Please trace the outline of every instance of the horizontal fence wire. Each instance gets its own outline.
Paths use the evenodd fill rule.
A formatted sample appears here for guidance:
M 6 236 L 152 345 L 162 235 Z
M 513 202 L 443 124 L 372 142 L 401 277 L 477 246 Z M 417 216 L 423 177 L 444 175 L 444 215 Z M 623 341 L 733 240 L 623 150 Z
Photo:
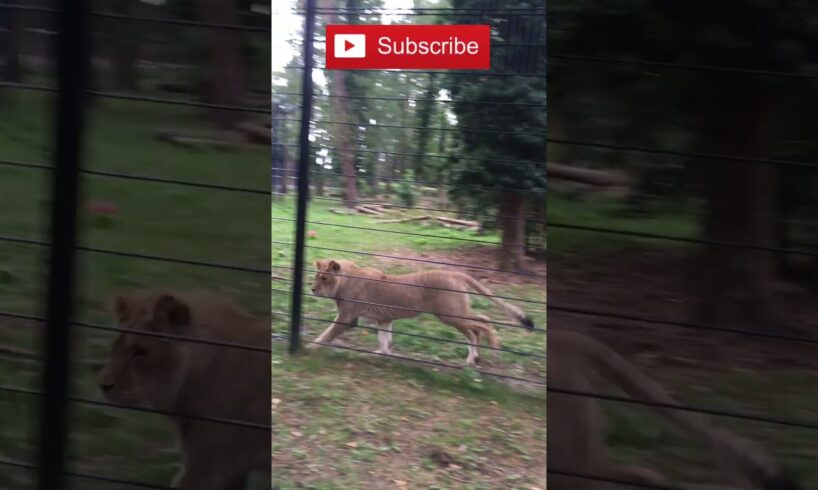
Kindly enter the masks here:
M 613 312 L 606 312 L 576 307 L 557 305 L 551 303 L 546 307 L 550 311 L 572 314 L 630 321 L 639 323 L 677 327 L 687 329 L 733 334 L 741 336 L 783 341 L 813 344 L 818 343 L 818 339 L 809 337 L 787 335 L 715 326 L 702 325 L 697 323 L 674 320 L 660 319 L 636 315 Z
M 385 177 L 373 175 L 359 174 L 361 175 L 353 175 L 356 177 L 366 178 L 383 182 L 393 182 L 417 185 L 432 186 L 448 188 L 455 187 L 451 184 L 444 184 L 420 180 L 410 180 L 398 178 Z M 496 187 L 487 186 L 472 184 L 464 184 L 464 186 L 473 189 L 478 189 L 505 192 L 511 192 L 523 194 L 534 194 L 543 192 L 533 189 L 520 189 Z M 318 171 L 308 171 L 312 175 L 319 175 L 329 177 L 350 177 L 350 174 L 337 173 Z M 348 150 L 354 152 L 354 150 Z
M 314 145 L 319 148 L 329 150 L 350 153 L 379 154 L 393 156 L 421 157 L 426 158 L 451 159 L 450 155 L 419 153 L 388 151 L 353 149 L 349 149 L 331 146 L 321 145 Z M 505 163 L 519 165 L 527 165 L 533 162 L 528 160 L 517 160 L 469 157 L 458 156 L 457 159 L 465 161 L 500 163 Z M 295 144 L 281 144 L 287 147 L 299 147 Z M 316 121 L 316 124 L 320 124 L 320 121 Z M 543 163 L 546 161 L 543 158 Z
M 407 337 L 420 338 L 437 342 L 468 346 L 472 345 L 471 343 L 454 339 L 449 339 L 399 330 L 393 330 L 363 325 L 359 323 L 354 324 L 346 322 L 342 322 L 302 315 L 300 318 L 311 321 L 329 323 L 378 332 L 385 332 Z M 546 354 L 540 354 L 535 352 L 518 350 L 501 347 L 494 347 L 487 345 L 479 345 L 478 347 L 494 351 L 510 353 L 524 357 L 546 359 Z M 281 292 L 290 293 L 292 291 L 275 288 L 271 289 L 276 292 Z M 291 313 L 283 312 L 276 312 L 276 314 L 291 316 Z
M 499 245 L 499 243 L 489 241 L 460 237 L 426 234 L 393 230 L 388 230 L 380 228 L 365 227 L 359 226 L 336 223 L 331 223 L 316 221 L 308 221 L 305 222 L 312 225 L 336 227 L 341 228 L 362 230 L 379 233 L 399 234 L 400 235 L 450 240 L 488 245 Z M 272 220 L 277 221 L 294 222 L 295 218 L 283 218 L 273 217 Z M 527 245 L 506 245 L 513 248 L 527 248 Z
M 423 99 L 408 97 L 365 96 L 352 95 L 332 94 L 323 93 L 325 94 L 316 94 L 316 97 L 349 99 L 356 100 L 373 100 L 403 102 L 413 102 L 418 104 L 425 103 L 455 103 L 467 105 L 507 106 L 530 107 L 540 107 L 545 108 L 546 104 L 538 104 L 530 103 L 483 100 L 477 101 L 456 101 L 452 99 L 431 99 L 429 98 Z M 301 95 L 298 93 L 288 92 L 277 92 L 277 96 L 289 96 L 296 97 Z
M 556 469 L 552 470 L 550 467 L 546 469 L 548 474 L 598 482 L 610 483 L 618 485 L 628 486 L 638 488 L 661 490 L 690 490 L 689 488 L 676 486 L 651 484 L 616 478 L 588 474 L 571 471 Z
M 78 172 L 83 175 L 88 175 L 106 177 L 127 180 L 139 181 L 193 187 L 211 190 L 220 190 L 269 196 L 271 192 L 267 189 L 261 189 L 238 187 L 219 184 L 190 181 L 160 177 L 129 174 L 109 171 L 85 169 L 82 169 Z M 53 171 L 54 167 L 51 165 L 39 163 L 0 159 L 0 165 L 38 170 Z
M 121 93 L 93 90 L 88 90 L 84 93 L 95 97 L 107 99 L 123 100 L 190 107 L 202 108 L 235 112 L 255 113 L 269 115 L 273 111 L 269 108 L 254 107 L 216 104 L 184 99 L 167 98 Z M 38 91 L 52 93 L 56 93 L 56 87 L 20 83 L 12 82 L 0 81 L 0 88 L 23 90 Z
M 544 280 L 547 279 L 545 275 L 523 271 L 516 271 L 492 268 L 473 265 L 460 264 L 449 262 L 411 257 L 404 257 L 386 254 L 339 249 L 309 245 L 305 247 L 313 249 L 346 253 L 392 259 L 423 263 L 427 263 L 452 267 L 462 268 L 492 272 L 505 273 L 536 278 Z M 275 240 L 272 243 L 291 246 L 292 243 Z
M 133 329 L 129 328 L 108 326 L 82 321 L 72 321 L 71 324 L 78 327 L 115 333 L 125 333 L 139 336 L 143 336 L 185 342 L 257 352 L 270 352 L 271 348 L 208 339 L 204 338 Z M 37 322 L 41 323 L 45 323 L 45 318 L 34 315 L 11 312 L 0 311 L 0 317 L 4 317 Z
M 727 161 L 766 164 L 778 166 L 782 166 L 806 168 L 818 168 L 818 162 L 808 162 L 779 159 L 762 158 L 746 156 L 691 152 L 678 151 L 658 148 L 602 143 L 561 139 L 547 138 L 547 143 L 562 145 L 589 148 L 662 155 L 707 160 Z
M 169 263 L 174 263 L 212 268 L 240 272 L 245 272 L 261 274 L 270 274 L 270 269 L 257 268 L 246 266 L 203 261 L 163 256 L 145 254 L 141 253 L 97 248 L 85 246 L 79 246 L 75 249 L 85 252 L 106 255 L 133 258 Z M 48 242 L 26 238 L 4 236 L 0 235 L 0 242 L 5 242 L 45 247 L 51 246 Z
M 609 234 L 649 239 L 672 241 L 693 244 L 761 251 L 780 254 L 785 254 L 807 256 L 814 257 L 818 256 L 818 251 L 814 251 L 747 244 L 732 242 L 725 242 L 713 240 L 697 238 L 690 238 L 678 236 L 651 233 L 591 226 L 578 225 L 556 222 L 548 222 L 547 225 L 549 227 L 597 233 Z
M 271 426 L 267 425 L 244 421 L 217 417 L 212 417 L 188 414 L 172 411 L 162 410 L 144 406 L 113 403 L 105 401 L 69 396 L 68 401 L 73 403 L 105 408 L 111 408 L 144 413 L 174 417 L 178 417 L 194 421 L 261 430 L 271 430 Z M 44 392 L 20 387 L 4 385 L 0 385 L 0 392 L 10 393 L 27 396 L 40 397 L 44 396 Z
M 519 329 L 536 331 L 544 333 L 545 329 L 535 327 L 531 329 L 523 326 L 490 320 L 479 320 L 474 317 L 447 314 L 392 305 L 378 303 L 351 299 L 343 298 L 333 298 L 307 293 L 303 293 L 306 296 L 323 299 L 331 299 L 339 301 L 366 305 L 412 312 L 419 314 L 429 314 L 436 315 L 448 318 L 452 318 L 483 322 L 507 328 Z M 292 291 L 273 288 L 274 291 L 291 293 Z
M 66 471 L 62 474 L 68 477 L 115 484 L 134 487 L 161 490 L 174 490 L 173 487 L 155 484 L 98 475 L 71 471 Z M 39 470 L 41 466 L 31 463 L 23 462 L 11 460 L 0 457 L 0 466 L 5 466 L 32 471 Z
M 447 70 L 443 72 L 447 75 L 456 75 L 480 77 L 482 78 L 489 77 L 535 77 L 540 78 L 545 76 L 545 73 L 492 72 L 475 70 L 469 71 L 459 71 Z M 369 71 L 385 73 L 416 74 L 428 74 L 429 71 L 398 69 L 367 70 Z M 296 66 L 287 66 L 288 69 L 303 69 L 302 67 Z M 326 70 L 330 70 L 326 67 L 316 66 L 315 69 Z
M 398 285 L 450 292 L 465 293 L 488 298 L 492 297 L 502 299 L 541 305 L 546 306 L 549 304 L 545 301 L 541 301 L 493 294 L 487 294 L 465 290 L 438 287 L 406 283 L 377 278 L 353 275 L 336 272 L 327 272 L 314 269 L 305 268 L 305 272 L 315 273 L 322 272 L 339 277 L 344 277 L 375 282 L 393 284 Z M 285 266 L 273 265 L 274 268 L 293 270 L 292 266 Z
M 322 119 L 315 122 L 318 124 L 329 124 L 381 129 L 398 129 L 421 130 L 459 132 L 483 134 L 514 135 L 544 137 L 546 129 L 542 127 L 542 132 L 533 133 L 510 131 L 490 130 L 466 128 L 454 127 L 435 127 L 433 126 L 427 127 L 400 125 L 381 123 L 335 121 Z M 280 118 L 280 120 L 292 122 L 297 122 L 301 119 L 293 118 Z
M 803 429 L 818 430 L 818 422 L 812 421 L 802 421 L 791 419 L 778 418 L 728 411 L 707 408 L 659 402 L 649 400 L 637 399 L 620 396 L 603 394 L 552 387 L 548 387 L 547 392 L 562 395 L 625 403 L 656 408 L 667 409 L 713 416 L 771 424 Z
M 532 222 L 545 223 L 545 219 L 533 217 L 519 217 L 503 215 L 479 213 L 463 211 L 450 210 L 420 206 L 409 206 L 396 204 L 389 202 L 368 201 L 364 199 L 358 203 L 364 205 L 370 204 L 390 208 L 427 211 L 455 214 L 462 216 L 469 216 L 487 218 L 491 220 L 501 219 L 514 220 L 519 220 Z M 319 196 L 310 196 L 310 199 L 323 201 L 344 203 L 344 199 Z M 273 192 L 274 195 L 283 196 L 288 196 L 291 194 L 279 192 Z
M 463 371 L 462 367 L 437 361 L 428 360 L 391 354 L 386 354 L 355 347 L 311 341 L 305 341 L 305 343 L 328 347 L 339 350 L 348 351 L 366 354 L 427 365 L 443 369 Z M 478 374 L 491 377 L 546 387 L 545 381 L 526 378 L 495 372 L 476 369 L 471 370 Z
M 227 30 L 257 33 L 271 33 L 271 26 L 264 27 L 241 24 L 236 24 L 214 23 L 159 17 L 155 17 L 121 14 L 111 12 L 97 11 L 91 11 L 86 14 L 93 18 L 101 18 L 106 19 L 161 24 L 219 30 Z M 55 15 L 61 14 L 61 10 L 55 8 L 23 5 L 21 4 L 0 3 L 0 10 L 13 10 L 33 12 Z
M 812 73 L 787 72 L 783 71 L 735 67 L 729 67 L 662 61 L 627 58 L 618 58 L 603 56 L 552 52 L 546 54 L 547 59 L 565 61 L 621 65 L 632 65 L 642 67 L 675 69 L 680 70 L 738 74 L 765 77 L 776 77 L 798 79 L 818 80 L 818 74 Z
M 810 162 L 779 159 L 760 158 L 747 156 L 689 152 L 670 150 L 666 149 L 592 142 L 546 138 L 547 143 L 596 149 L 663 155 L 695 159 L 766 164 L 778 166 L 802 168 L 818 168 L 818 162 Z M 320 148 L 338 151 L 343 151 L 355 153 L 376 153 L 386 155 L 401 155 L 400 153 L 372 150 L 361 150 L 322 146 Z M 452 157 L 447 155 L 419 154 L 405 154 L 402 156 L 418 156 L 422 157 L 451 159 Z M 462 157 L 456 157 L 461 160 L 492 162 L 504 162 L 504 160 L 482 159 L 477 159 Z M 512 160 L 511 163 L 522 164 L 530 164 L 530 161 L 516 161 Z M 324 121 L 315 121 L 319 125 Z M 284 146 L 295 146 L 290 143 Z M 438 185 L 436 182 L 430 185 Z

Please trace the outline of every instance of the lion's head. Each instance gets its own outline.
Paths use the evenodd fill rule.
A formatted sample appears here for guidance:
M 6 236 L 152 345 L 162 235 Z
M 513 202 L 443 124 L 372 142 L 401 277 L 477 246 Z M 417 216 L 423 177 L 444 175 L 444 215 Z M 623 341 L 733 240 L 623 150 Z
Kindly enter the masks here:
M 168 337 L 173 336 L 183 336 L 191 330 L 192 316 L 189 306 L 174 295 L 165 293 L 118 295 L 114 302 L 114 312 L 120 332 L 113 343 L 108 361 L 100 373 L 99 385 L 104 395 L 108 400 L 116 403 L 144 405 L 159 409 L 168 409 L 173 407 L 190 360 L 190 349 L 189 342 Z
M 341 279 L 337 274 L 341 272 L 341 264 L 335 260 L 319 260 L 314 263 L 317 270 L 313 284 L 311 288 L 313 294 L 325 297 L 334 297 L 336 294 L 340 285 Z

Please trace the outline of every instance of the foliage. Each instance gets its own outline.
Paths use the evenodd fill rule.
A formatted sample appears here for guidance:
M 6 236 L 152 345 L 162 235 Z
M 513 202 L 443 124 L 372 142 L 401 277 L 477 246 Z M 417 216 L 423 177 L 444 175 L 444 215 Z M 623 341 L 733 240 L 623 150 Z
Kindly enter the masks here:
M 398 183 L 396 187 L 396 195 L 400 203 L 405 206 L 412 207 L 417 203 L 417 192 L 413 170 L 407 169 L 402 178 Z
M 470 159 L 461 159 L 453 169 L 453 182 L 459 195 L 466 193 L 482 201 L 495 201 L 511 189 L 533 194 L 544 194 L 546 181 L 545 162 L 546 85 L 544 76 L 531 76 L 545 72 L 545 20 L 543 16 L 523 16 L 500 13 L 492 13 L 481 19 L 470 16 L 451 15 L 451 23 L 489 23 L 492 27 L 492 73 L 485 76 L 448 75 L 447 85 L 451 90 L 465 156 Z M 499 5 L 493 0 L 454 0 L 453 7 L 459 9 L 485 9 L 490 11 Z M 521 0 L 503 3 L 502 8 L 534 7 L 531 2 Z M 521 76 L 495 75 L 500 74 L 516 73 Z

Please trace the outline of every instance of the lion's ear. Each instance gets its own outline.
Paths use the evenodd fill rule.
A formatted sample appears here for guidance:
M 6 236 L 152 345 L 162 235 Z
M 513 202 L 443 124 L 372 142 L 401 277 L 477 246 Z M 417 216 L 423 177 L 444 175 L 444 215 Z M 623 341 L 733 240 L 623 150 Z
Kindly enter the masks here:
M 332 272 L 340 272 L 341 268 L 340 264 L 334 260 L 333 260 L 329 262 L 329 270 Z
M 114 297 L 113 304 L 113 312 L 117 320 L 121 322 L 128 318 L 130 311 L 130 305 L 128 300 L 126 296 L 119 294 Z
M 180 301 L 170 294 L 163 294 L 157 300 L 154 307 L 154 320 L 156 324 L 172 331 L 178 331 L 187 326 L 191 323 L 191 313 L 188 305 Z
M 323 270 L 323 268 L 326 262 L 326 260 L 316 260 L 314 264 L 317 270 Z

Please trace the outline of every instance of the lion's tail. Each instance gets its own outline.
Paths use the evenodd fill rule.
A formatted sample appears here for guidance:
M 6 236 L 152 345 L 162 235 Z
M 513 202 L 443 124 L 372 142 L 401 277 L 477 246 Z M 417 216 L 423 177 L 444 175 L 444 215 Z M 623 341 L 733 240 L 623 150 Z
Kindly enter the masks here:
M 758 488 L 773 489 L 796 488 L 779 473 L 770 456 L 754 442 L 743 438 L 732 432 L 713 426 L 703 414 L 666 407 L 678 405 L 662 386 L 645 375 L 631 363 L 606 346 L 589 337 L 575 332 L 565 331 L 549 332 L 550 345 L 555 349 L 569 350 L 586 359 L 598 374 L 617 385 L 633 398 L 653 405 L 662 415 L 685 431 L 695 434 L 710 442 L 716 452 L 728 466 L 752 481 L 762 483 Z
M 485 296 L 490 300 L 503 308 L 506 315 L 512 320 L 529 329 L 534 329 L 534 323 L 522 309 L 503 300 L 494 296 L 491 290 L 476 279 L 467 274 L 463 274 L 471 288 L 477 292 Z

